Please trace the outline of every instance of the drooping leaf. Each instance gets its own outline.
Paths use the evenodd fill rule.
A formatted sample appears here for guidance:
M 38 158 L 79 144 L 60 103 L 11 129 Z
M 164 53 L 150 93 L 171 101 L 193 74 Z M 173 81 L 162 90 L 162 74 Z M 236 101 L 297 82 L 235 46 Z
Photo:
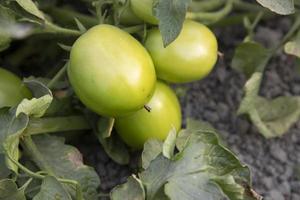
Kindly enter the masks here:
M 45 18 L 43 14 L 34 3 L 32 0 L 16 0 L 17 3 L 25 10 L 29 13 L 43 20 L 45 20 Z
M 0 5 L 0 27 L 3 27 L 1 28 L 0 29 L 0 52 L 8 48 L 10 44 L 11 40 L 10 36 L 7 30 L 7 26 L 8 27 L 12 26 L 15 22 L 15 17 L 13 13 L 10 9 L 3 7 L 5 6 Z
M 21 114 L 17 116 L 16 117 L 14 109 L 9 110 L 5 108 L 2 108 L 0 114 L 0 139 L 1 143 L 0 144 L 0 153 L 1 155 L 6 157 L 5 158 L 6 167 L 11 170 L 16 174 L 18 173 L 18 167 L 10 160 L 12 159 L 16 161 L 19 159 L 20 152 L 19 151 L 19 139 L 21 135 L 27 126 L 29 119 L 25 114 Z
M 5 160 L 5 158 L 4 154 L 1 154 L 0 152 L 0 180 L 6 178 L 10 175 L 10 172 L 8 168 L 7 167 Z
M 192 0 L 157 0 L 154 6 L 153 11 L 155 16 L 159 21 L 159 29 L 162 35 L 163 41 L 163 43 L 165 47 L 167 46 L 177 38 L 180 33 L 185 19 L 186 13 L 188 6 L 191 1 Z
M 2 179 L 4 180 L 0 180 L 0 199 L 3 200 L 26 200 L 26 198 L 24 192 L 25 187 L 19 189 L 15 182 L 13 180 L 9 179 Z
M 142 154 L 142 165 L 143 169 L 147 169 L 150 164 L 150 162 L 156 158 L 162 151 L 163 142 L 155 139 L 149 139 L 144 145 L 143 151 Z
M 171 159 L 173 157 L 175 149 L 176 143 L 177 133 L 175 128 L 173 127 L 171 131 L 169 133 L 166 139 L 163 144 L 163 148 L 162 152 L 165 157 Z
M 98 130 L 94 131 L 99 141 L 103 147 L 105 151 L 109 156 L 112 159 L 116 162 L 122 165 L 130 163 L 129 162 L 129 160 L 130 156 L 128 150 L 125 145 L 116 134 L 111 134 L 114 123 L 114 119 L 110 118 L 101 118 L 97 125 L 97 129 Z
M 263 6 L 278 14 L 285 15 L 293 14 L 295 12 L 294 1 L 295 0 L 257 0 L 257 2 L 261 4 Z
M 244 42 L 237 47 L 231 64 L 232 68 L 233 68 L 244 73 L 248 77 L 250 77 L 256 70 L 256 69 L 265 64 L 265 60 L 267 60 L 269 55 L 269 51 L 260 44 L 255 42 Z
M 114 188 L 111 193 L 111 199 L 114 200 L 145 200 L 145 191 L 142 183 L 134 174 L 127 179 L 127 182 Z
M 63 200 L 72 200 L 71 196 L 70 195 L 66 190 L 62 184 L 55 178 L 51 176 L 48 176 L 44 178 L 42 183 L 40 192 L 32 199 L 35 200 L 58 200 L 56 199 Z
M 74 147 L 69 145 L 64 144 L 64 138 L 52 136 L 44 135 L 40 135 L 32 137 L 38 149 L 43 156 L 44 161 L 46 162 L 48 167 L 51 168 L 55 175 L 55 176 L 63 178 L 77 181 L 80 185 L 85 199 L 96 199 L 97 193 L 97 189 L 100 184 L 100 180 L 97 174 L 94 169 L 90 167 L 83 164 L 82 156 L 78 150 Z
M 217 137 L 214 132 L 206 131 L 188 130 L 192 132 L 188 141 L 184 149 L 178 154 L 176 156 L 174 160 L 170 160 L 161 155 L 156 158 L 145 171 L 141 173 L 141 179 L 145 188 L 147 200 L 156 199 L 164 193 L 172 200 L 176 200 L 219 199 L 226 197 L 230 199 L 244 199 L 246 195 L 250 200 L 255 198 L 249 195 L 245 186 L 250 187 L 250 173 L 248 168 L 240 163 L 236 157 L 228 150 L 219 144 Z

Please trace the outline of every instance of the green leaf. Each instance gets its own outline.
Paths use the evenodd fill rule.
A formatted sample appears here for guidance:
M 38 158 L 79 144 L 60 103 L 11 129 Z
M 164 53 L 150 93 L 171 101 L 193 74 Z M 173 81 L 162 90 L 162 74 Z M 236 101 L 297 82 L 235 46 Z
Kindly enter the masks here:
M 290 55 L 296 56 L 296 57 L 300 58 L 300 32 L 299 30 L 295 38 L 292 40 L 288 42 L 284 45 L 284 49 L 285 53 L 289 54 Z
M 8 35 L 7 27 L 12 26 L 15 22 L 15 17 L 12 11 L 9 9 L 1 5 L 0 6 L 0 27 L 4 27 L 0 29 L 0 52 L 8 48 L 10 44 L 11 40 L 9 33 Z
M 82 32 L 83 33 L 87 31 L 86 27 L 76 18 L 74 18 L 77 26 L 81 33 Z
M 190 118 L 188 118 L 187 121 L 187 125 L 186 129 L 181 130 L 178 134 L 178 136 L 176 142 L 176 146 L 179 151 L 182 151 L 183 149 L 186 145 L 192 132 L 191 130 L 195 130 L 208 131 L 214 132 L 215 130 L 209 123 L 202 121 L 197 120 Z
M 159 198 L 156 197 L 163 195 L 163 191 L 171 200 L 176 200 L 215 199 L 220 199 L 226 197 L 230 199 L 239 200 L 245 199 L 246 195 L 250 200 L 255 198 L 249 195 L 248 188 L 250 188 L 250 173 L 248 167 L 242 165 L 236 157 L 226 148 L 219 144 L 216 134 L 214 132 L 206 131 L 200 131 L 196 130 L 190 130 L 191 131 L 189 139 L 184 149 L 176 155 L 174 160 L 170 160 L 161 155 L 156 158 L 145 171 L 141 173 L 141 179 L 145 188 L 146 193 L 146 198 L 150 200 Z
M 166 47 L 176 39 L 180 33 L 184 22 L 187 10 L 189 3 L 193 0 L 157 0 L 154 5 L 153 11 L 156 18 L 159 19 L 159 29 L 162 35 L 163 41 L 164 46 Z
M 112 191 L 111 194 L 111 199 L 114 200 L 145 200 L 145 193 L 143 185 L 141 181 L 134 175 L 128 178 L 126 183 L 123 184 L 115 187 Z
M 283 134 L 287 132 L 292 125 L 299 120 L 300 114 L 300 97 L 285 97 L 281 96 L 273 100 L 270 100 L 260 97 L 255 98 L 253 105 L 248 108 L 247 112 L 250 116 L 250 118 L 259 130 L 266 138 L 270 138 L 282 136 Z
M 248 77 L 250 77 L 256 70 L 258 68 L 262 65 L 265 65 L 267 59 L 268 59 L 269 55 L 269 51 L 260 44 L 255 42 L 244 42 L 237 47 L 231 64 L 232 68 L 233 68 L 244 73 Z
M 164 156 L 167 158 L 171 159 L 173 157 L 176 144 L 176 140 L 177 134 L 176 129 L 173 127 L 171 131 L 169 133 L 165 141 L 164 142 L 162 151 Z
M 38 149 L 43 156 L 44 161 L 46 162 L 48 167 L 51 168 L 57 178 L 58 177 L 74 180 L 80 184 L 85 199 L 96 199 L 97 193 L 97 189 L 100 184 L 100 180 L 97 174 L 94 169 L 90 167 L 83 164 L 82 156 L 78 150 L 74 147 L 69 145 L 64 144 L 64 138 L 52 136 L 44 135 L 40 135 L 32 137 Z
M 144 148 L 142 154 L 142 165 L 143 169 L 147 169 L 149 166 L 151 161 L 155 159 L 162 151 L 163 142 L 159 140 L 154 139 L 150 139 L 144 144 Z
M 98 122 L 96 131 L 94 131 L 98 139 L 105 151 L 109 156 L 112 159 L 116 162 L 122 165 L 128 164 L 130 156 L 128 150 L 125 145 L 116 134 L 111 134 L 114 122 L 114 118 L 101 118 Z
M 9 179 L 2 179 L 4 180 L 0 180 L 0 199 L 3 200 L 26 200 L 26 198 L 24 192 L 25 187 L 23 188 L 18 189 L 17 185 L 16 184 L 13 180 Z
M 43 20 L 45 20 L 45 18 L 43 14 L 34 3 L 32 0 L 16 0 L 17 3 L 25 10 L 29 13 Z
M 66 190 L 62 184 L 55 178 L 51 176 L 46 176 L 48 177 L 44 178 L 42 183 L 40 192 L 32 199 L 35 200 L 58 200 L 56 199 L 63 200 L 72 200 L 72 199 L 70 195 Z
M 10 175 L 10 172 L 6 165 L 5 158 L 4 154 L 0 154 L 0 180 L 6 178 Z
M 294 1 L 295 0 L 257 0 L 257 2 L 261 4 L 263 6 L 278 14 L 285 15 L 293 14 L 295 12 Z
M 26 128 L 30 119 L 24 114 L 19 114 L 21 115 L 17 116 L 16 117 L 14 109 L 9 110 L 4 108 L 2 108 L 0 114 L 0 142 L 1 140 L 0 149 L 0 154 L 4 155 L 7 168 L 15 172 L 15 174 L 18 174 L 18 167 L 12 162 L 10 158 L 11 158 L 17 162 L 20 156 L 19 147 L 19 139 Z

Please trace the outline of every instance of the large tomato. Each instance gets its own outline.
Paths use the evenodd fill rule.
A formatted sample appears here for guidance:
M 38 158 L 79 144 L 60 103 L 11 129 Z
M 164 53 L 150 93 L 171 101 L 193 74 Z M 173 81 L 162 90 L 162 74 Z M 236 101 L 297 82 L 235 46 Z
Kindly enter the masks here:
M 178 37 L 175 41 L 165 48 L 164 49 L 162 38 L 158 29 L 150 30 L 146 39 L 145 45 L 153 59 L 156 68 L 157 76 L 162 79 L 171 82 L 178 83 L 194 81 L 201 79 L 209 74 L 213 68 L 217 60 L 218 48 L 217 40 L 214 34 L 204 25 L 190 20 L 186 20 L 183 25 L 183 29 Z
M 165 84 L 161 82 L 157 82 L 155 91 L 153 96 L 147 104 L 151 109 L 150 113 L 146 109 L 142 109 L 135 113 L 128 116 L 117 118 L 115 122 L 115 126 L 116 130 L 123 140 L 130 146 L 135 149 L 142 148 L 144 143 L 151 138 L 162 140 L 166 138 L 168 134 L 173 127 L 178 131 L 181 127 L 181 111 L 179 102 L 175 94 L 170 87 Z
M 75 92 L 81 101 L 90 109 L 101 115 L 115 117 L 125 115 L 140 109 L 148 102 L 152 95 L 155 87 L 156 78 L 155 71 L 151 57 L 143 46 L 129 34 L 118 28 L 111 25 L 106 25 L 98 25 L 90 29 L 77 40 L 71 49 L 70 62 L 68 69 L 68 75 Z
M 153 5 L 154 1 L 152 0 L 131 0 L 130 3 L 131 3 L 131 7 L 134 13 L 140 18 L 146 22 L 150 23 L 151 24 L 158 24 L 158 20 L 157 19 L 153 14 Z
M 28 88 L 22 83 L 21 79 L 14 74 L 3 68 L 0 68 L 0 108 L 5 107 L 10 107 L 15 106 L 19 103 L 25 98 L 30 98 L 33 96 L 32 95 Z

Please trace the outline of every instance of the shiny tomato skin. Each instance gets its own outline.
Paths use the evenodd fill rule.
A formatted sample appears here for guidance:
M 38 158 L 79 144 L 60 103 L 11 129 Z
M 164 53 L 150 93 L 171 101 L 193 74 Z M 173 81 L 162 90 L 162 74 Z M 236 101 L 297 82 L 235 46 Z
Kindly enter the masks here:
M 131 3 L 131 7 L 134 13 L 141 19 L 148 23 L 156 25 L 158 22 L 157 18 L 154 16 L 153 11 L 153 0 L 131 0 L 130 3 Z
M 147 140 L 152 138 L 161 140 L 165 139 L 170 131 L 174 127 L 178 131 L 181 127 L 181 110 L 179 102 L 177 97 L 173 91 L 169 86 L 162 82 L 158 81 L 156 87 L 154 94 L 150 101 L 146 104 L 152 109 L 149 113 L 146 109 L 142 109 L 131 115 L 123 117 L 117 118 L 115 122 L 115 126 L 116 130 L 125 143 L 134 149 L 140 149 Z
M 24 98 L 26 98 L 31 99 L 32 95 L 28 88 L 25 86 L 20 78 L 11 72 L 5 69 L 0 67 L 0 108 L 5 107 L 11 107 L 15 106 L 21 102 Z
M 176 83 L 184 83 L 199 80 L 207 76 L 212 70 L 217 60 L 218 50 L 218 46 L 216 37 L 210 29 L 204 25 L 194 21 L 186 20 L 183 25 L 183 29 L 177 39 L 164 49 L 161 35 L 158 29 L 151 30 L 148 34 L 145 42 L 145 46 L 153 59 L 158 77 L 169 82 Z
M 141 109 L 151 97 L 155 88 L 156 76 L 154 67 L 150 56 L 142 45 L 134 38 L 129 34 L 114 26 L 102 24 L 92 28 L 82 35 L 74 44 L 71 50 L 69 67 L 68 68 L 68 74 L 70 82 L 75 92 L 81 101 L 89 108 L 100 115 L 112 117 L 122 116 Z

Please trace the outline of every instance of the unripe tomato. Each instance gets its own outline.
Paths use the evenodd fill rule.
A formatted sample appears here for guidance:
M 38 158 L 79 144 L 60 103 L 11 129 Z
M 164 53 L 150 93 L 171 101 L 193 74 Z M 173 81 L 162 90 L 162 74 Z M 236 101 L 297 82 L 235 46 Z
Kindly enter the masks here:
M 135 15 L 130 7 L 128 7 L 124 8 L 125 9 L 119 11 L 120 13 L 120 23 L 124 25 L 133 25 L 142 24 L 143 22 L 142 20 Z
M 155 87 L 156 78 L 154 66 L 150 56 L 144 47 L 135 39 L 131 35 L 116 27 L 111 25 L 103 25 L 95 26 L 79 37 L 71 49 L 70 62 L 68 69 L 68 75 L 75 92 L 81 101 L 90 109 L 101 115 L 114 117 L 124 115 L 140 109 L 148 102 L 152 95 Z
M 181 111 L 179 102 L 175 94 L 171 88 L 165 84 L 158 81 L 156 85 L 156 88 L 153 96 L 147 105 L 152 109 L 149 113 L 146 109 L 142 109 L 135 113 L 128 116 L 117 118 L 115 121 L 115 126 L 116 130 L 123 140 L 130 146 L 135 149 L 142 148 L 144 143 L 149 139 L 153 138 L 155 139 L 164 140 L 173 127 L 178 131 L 181 127 Z
M 21 79 L 14 74 L 3 68 L 0 68 L 0 108 L 5 107 L 11 107 L 15 106 L 19 103 L 25 98 L 29 98 L 28 99 L 32 97 L 32 95 L 28 88 L 22 83 Z
M 150 23 L 151 24 L 158 24 L 158 19 L 154 16 L 153 11 L 153 5 L 154 1 L 152 0 L 131 0 L 130 3 L 131 3 L 131 7 L 133 11 L 138 17 L 146 22 Z
M 175 83 L 180 83 L 193 81 L 201 79 L 208 75 L 213 68 L 217 60 L 218 48 L 217 40 L 214 34 L 204 25 L 190 20 L 186 20 L 183 25 L 183 29 L 178 37 L 175 41 L 165 48 L 164 48 L 161 34 L 158 29 L 151 30 L 146 38 L 145 45 L 153 59 L 158 77 L 164 80 Z

